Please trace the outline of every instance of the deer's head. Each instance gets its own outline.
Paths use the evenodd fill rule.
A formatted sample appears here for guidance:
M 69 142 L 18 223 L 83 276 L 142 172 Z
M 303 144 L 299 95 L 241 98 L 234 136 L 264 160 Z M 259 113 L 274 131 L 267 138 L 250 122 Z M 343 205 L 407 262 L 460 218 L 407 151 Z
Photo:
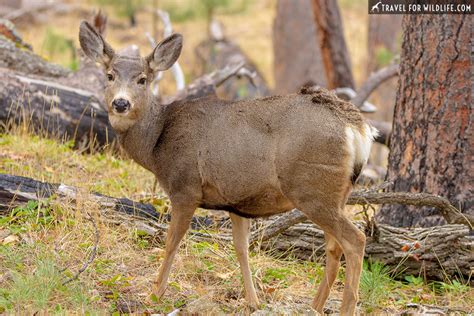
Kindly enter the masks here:
M 141 117 L 149 112 L 150 98 L 152 97 L 149 86 L 156 72 L 169 69 L 176 61 L 181 53 L 182 45 L 182 37 L 179 33 L 171 35 L 163 40 L 156 46 L 151 54 L 145 57 L 124 55 L 115 52 L 112 48 L 103 38 L 89 23 L 84 21 L 80 26 L 79 39 L 81 47 L 85 54 L 94 61 L 101 64 L 105 70 L 107 81 L 105 92 L 105 101 L 108 109 L 109 119 L 113 128 L 120 132 L 126 130 L 137 122 Z

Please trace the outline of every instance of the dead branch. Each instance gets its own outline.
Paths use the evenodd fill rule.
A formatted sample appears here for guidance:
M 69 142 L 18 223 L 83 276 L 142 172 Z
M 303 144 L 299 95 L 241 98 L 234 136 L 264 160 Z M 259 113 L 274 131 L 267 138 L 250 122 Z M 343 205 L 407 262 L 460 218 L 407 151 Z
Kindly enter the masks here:
M 341 87 L 339 88 L 333 89 L 337 96 L 347 101 L 350 101 L 355 98 L 357 94 L 356 93 L 354 89 L 347 87 Z M 366 113 L 373 113 L 377 110 L 376 106 L 369 102 L 366 101 L 365 100 L 359 108 L 361 112 Z
M 358 205 L 377 204 L 397 204 L 417 206 L 425 206 L 437 208 L 441 214 L 445 219 L 448 224 L 462 224 L 466 225 L 473 230 L 474 218 L 472 215 L 462 213 L 449 202 L 446 198 L 439 196 L 427 193 L 392 192 L 380 192 L 357 190 L 359 191 L 353 191 L 348 200 L 347 204 L 351 205 L 360 204 Z
M 242 61 L 241 61 L 228 65 L 221 69 L 215 71 L 211 73 L 200 77 L 187 86 L 185 90 L 177 93 L 171 100 L 174 101 L 197 98 L 209 95 L 215 95 L 215 87 L 218 87 L 231 77 L 238 75 L 240 70 L 244 68 L 246 62 Z
M 462 213 L 450 204 L 448 200 L 442 197 L 430 194 L 424 193 L 392 192 L 379 192 L 371 190 L 358 190 L 352 192 L 347 202 L 348 205 L 388 204 L 398 204 L 418 206 L 427 206 L 437 208 L 449 224 L 462 224 L 466 225 L 472 229 L 474 220 L 470 215 Z M 250 243 L 266 241 L 286 230 L 292 226 L 308 219 L 301 211 L 295 209 L 290 212 L 283 214 L 261 230 L 253 233 L 250 238 Z
M 175 80 L 176 84 L 176 90 L 179 91 L 185 89 L 185 81 L 184 74 L 178 61 L 170 69 Z M 159 16 L 164 26 L 163 34 L 163 38 L 170 36 L 173 32 L 173 28 L 171 22 L 168 12 L 162 10 L 158 10 L 154 13 Z M 153 84 L 153 88 L 152 90 L 155 95 L 159 95 L 159 88 L 158 83 L 163 77 L 163 72 L 158 72 L 155 76 Z M 145 34 L 153 50 L 157 44 L 156 39 L 153 38 L 149 32 L 145 33 Z
M 225 99 L 235 100 L 244 98 L 248 99 L 271 95 L 270 91 L 265 80 L 258 70 L 256 66 L 242 50 L 237 44 L 226 38 L 222 24 L 215 20 L 212 20 L 209 26 L 210 29 L 209 33 L 210 37 L 198 44 L 195 50 L 197 57 L 201 62 L 201 68 L 200 73 L 202 74 L 220 69 L 243 62 L 245 66 L 242 69 L 235 77 L 229 77 L 230 80 L 223 81 L 218 94 Z
M 367 100 L 371 93 L 381 84 L 387 80 L 397 75 L 399 71 L 399 64 L 394 64 L 383 68 L 371 74 L 365 83 L 358 90 L 357 95 L 350 101 L 358 107 L 362 106 L 365 100 Z

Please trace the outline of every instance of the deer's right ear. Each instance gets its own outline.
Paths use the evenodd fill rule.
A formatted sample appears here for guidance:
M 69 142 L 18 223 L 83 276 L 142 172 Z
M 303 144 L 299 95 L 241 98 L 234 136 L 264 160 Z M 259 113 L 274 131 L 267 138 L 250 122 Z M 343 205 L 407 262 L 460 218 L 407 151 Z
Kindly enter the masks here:
M 111 47 L 93 27 L 87 21 L 82 21 L 80 26 L 79 37 L 79 41 L 82 49 L 86 55 L 94 61 L 103 64 L 106 68 L 114 56 L 114 51 Z

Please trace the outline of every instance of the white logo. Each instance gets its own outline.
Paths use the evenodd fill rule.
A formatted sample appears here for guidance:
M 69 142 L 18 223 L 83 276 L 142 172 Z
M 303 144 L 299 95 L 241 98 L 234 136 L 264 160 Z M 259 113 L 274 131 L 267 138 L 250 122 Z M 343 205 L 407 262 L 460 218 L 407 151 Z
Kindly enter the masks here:
M 372 6 L 372 7 L 370 12 L 374 12 L 376 9 L 378 13 L 380 9 L 379 10 L 379 6 L 382 2 L 383 1 L 379 1 L 379 2 Z

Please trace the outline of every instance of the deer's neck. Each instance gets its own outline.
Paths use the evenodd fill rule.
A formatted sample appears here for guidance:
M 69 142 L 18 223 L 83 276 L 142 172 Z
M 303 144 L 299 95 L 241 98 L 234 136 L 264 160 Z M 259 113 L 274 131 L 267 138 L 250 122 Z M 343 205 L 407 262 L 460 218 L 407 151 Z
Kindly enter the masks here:
M 155 172 L 155 165 L 153 154 L 154 148 L 163 130 L 164 124 L 164 107 L 156 106 L 152 106 L 149 113 L 143 116 L 132 126 L 125 131 L 117 133 L 119 142 L 120 144 L 131 157 L 134 160 L 139 164 L 150 171 Z

